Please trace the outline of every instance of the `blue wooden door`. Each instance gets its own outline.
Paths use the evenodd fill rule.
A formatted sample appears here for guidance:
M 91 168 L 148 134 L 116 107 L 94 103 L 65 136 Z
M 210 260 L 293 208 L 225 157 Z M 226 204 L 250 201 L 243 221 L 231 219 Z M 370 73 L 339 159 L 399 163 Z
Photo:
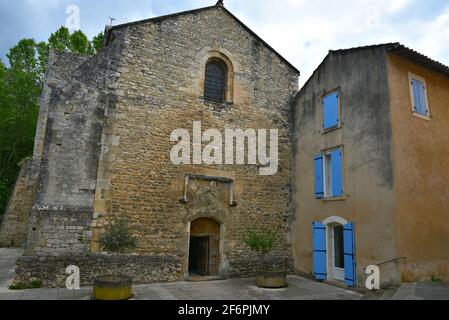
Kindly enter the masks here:
M 313 264 L 314 276 L 316 280 L 322 281 L 327 279 L 327 275 L 326 242 L 326 226 L 319 222 L 313 222 Z

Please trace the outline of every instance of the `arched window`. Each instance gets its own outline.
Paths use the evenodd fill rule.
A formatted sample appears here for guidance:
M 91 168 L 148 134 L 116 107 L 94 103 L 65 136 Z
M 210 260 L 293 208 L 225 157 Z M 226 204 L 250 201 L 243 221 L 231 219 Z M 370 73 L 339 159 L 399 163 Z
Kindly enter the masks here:
M 218 59 L 213 59 L 208 62 L 206 66 L 204 86 L 204 99 L 219 102 L 224 102 L 226 98 L 226 94 L 227 78 L 228 70 L 226 64 L 222 61 Z

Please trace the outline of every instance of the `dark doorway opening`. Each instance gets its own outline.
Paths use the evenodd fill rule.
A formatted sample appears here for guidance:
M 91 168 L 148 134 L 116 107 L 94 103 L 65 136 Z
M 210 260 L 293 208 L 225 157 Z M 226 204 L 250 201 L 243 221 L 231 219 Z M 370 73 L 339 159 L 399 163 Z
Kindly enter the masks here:
M 339 268 L 344 269 L 344 235 L 343 226 L 338 226 L 334 227 L 334 253 L 335 259 L 334 263 L 336 268 Z
M 220 246 L 220 225 L 215 221 L 211 219 L 201 218 L 191 223 L 191 232 L 189 254 L 189 271 L 190 275 L 209 276 L 219 276 Z
M 209 274 L 209 255 L 210 239 L 207 237 L 191 237 L 190 244 L 189 267 L 189 271 L 191 275 L 195 275 L 208 276 Z

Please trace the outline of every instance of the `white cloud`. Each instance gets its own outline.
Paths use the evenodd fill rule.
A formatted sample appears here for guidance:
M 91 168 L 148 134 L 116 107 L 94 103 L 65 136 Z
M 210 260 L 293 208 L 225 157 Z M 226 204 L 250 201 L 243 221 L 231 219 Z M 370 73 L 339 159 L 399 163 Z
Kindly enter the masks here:
M 390 13 L 394 13 L 406 7 L 410 2 L 410 0 L 391 0 L 391 2 L 388 8 L 388 12 Z
M 314 70 L 326 55 L 330 49 L 337 49 L 391 42 L 400 42 L 434 58 L 444 63 L 449 64 L 448 48 L 449 44 L 449 10 L 442 12 L 437 19 L 431 17 L 422 18 L 423 13 L 419 11 L 413 12 L 413 16 L 406 17 L 404 13 L 420 0 L 347 0 L 343 1 L 319 0 L 308 1 L 302 0 L 268 0 L 264 1 L 248 0 L 244 1 L 236 0 L 227 0 L 224 4 L 286 58 L 301 70 L 302 75 L 300 81 L 301 86 L 308 79 Z
M 336 49 L 398 41 L 443 63 L 449 65 L 449 2 L 445 0 L 423 1 L 419 0 L 230 0 L 225 0 L 225 6 L 278 51 L 302 72 L 300 83 L 303 84 L 326 55 L 329 49 Z M 143 19 L 167 13 L 213 5 L 217 0 L 104 0 L 100 1 L 78 0 L 23 0 L 12 2 L 0 2 L 0 26 L 7 30 L 14 23 L 17 27 L 0 39 L 0 47 L 2 56 L 14 42 L 25 37 L 34 37 L 43 41 L 65 21 L 65 7 L 72 3 L 81 6 L 81 29 L 91 37 L 101 31 L 109 21 L 108 16 L 116 18 L 116 24 Z

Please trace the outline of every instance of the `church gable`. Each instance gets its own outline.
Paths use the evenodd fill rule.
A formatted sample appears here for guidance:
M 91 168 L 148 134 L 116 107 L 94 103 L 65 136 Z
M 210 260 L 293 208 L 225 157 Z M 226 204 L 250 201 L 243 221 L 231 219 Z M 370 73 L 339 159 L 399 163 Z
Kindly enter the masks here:
M 169 34 L 177 29 L 164 29 L 162 26 L 172 23 L 184 29 L 189 21 L 193 21 L 194 33 L 202 34 L 211 33 L 235 40 L 231 35 L 235 32 L 239 32 L 245 41 L 256 45 L 262 47 L 271 53 L 283 64 L 293 72 L 300 74 L 299 70 L 294 66 L 266 42 L 232 13 L 224 7 L 222 1 L 218 1 L 217 5 L 167 15 L 143 20 L 110 27 L 106 31 L 106 46 L 114 37 L 114 32 L 118 30 L 133 27 L 149 25 L 161 26 L 162 30 Z M 198 23 L 202 20 L 212 20 L 217 28 L 209 29 L 203 29 Z M 178 32 L 183 30 L 177 30 Z

